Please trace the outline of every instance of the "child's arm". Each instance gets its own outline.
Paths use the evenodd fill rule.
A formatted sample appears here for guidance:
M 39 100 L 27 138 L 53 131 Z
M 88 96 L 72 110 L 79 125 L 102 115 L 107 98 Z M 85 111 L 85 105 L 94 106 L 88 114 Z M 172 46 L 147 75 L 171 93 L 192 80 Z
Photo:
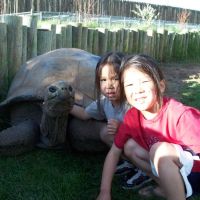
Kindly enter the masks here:
M 110 150 L 107 155 L 105 160 L 102 174 L 102 178 L 101 183 L 100 192 L 97 198 L 97 200 L 111 200 L 111 187 L 113 176 L 115 172 L 117 164 L 119 160 L 122 150 L 118 148 L 117 148 L 115 144 L 113 144 Z
M 83 120 L 87 120 L 91 118 L 87 113 L 84 108 L 80 106 L 74 105 L 71 111 L 70 110 L 70 114 L 71 114 L 76 117 Z

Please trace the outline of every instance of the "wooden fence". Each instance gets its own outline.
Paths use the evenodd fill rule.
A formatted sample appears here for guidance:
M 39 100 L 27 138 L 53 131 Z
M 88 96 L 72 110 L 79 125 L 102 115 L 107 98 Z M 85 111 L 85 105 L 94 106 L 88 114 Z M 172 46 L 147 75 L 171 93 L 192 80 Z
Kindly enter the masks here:
M 182 34 L 170 33 L 165 30 L 162 34 L 154 31 L 130 30 L 121 29 L 113 32 L 106 29 L 99 30 L 97 29 L 91 29 L 84 27 L 80 24 L 75 27 L 70 25 L 60 27 L 57 25 L 52 25 L 45 29 L 37 29 L 37 16 L 25 16 L 23 17 L 7 15 L 9 16 L 4 16 L 0 25 L 0 86 L 1 96 L 5 95 L 1 91 L 7 91 L 8 86 L 20 66 L 28 60 L 36 56 L 58 48 L 66 48 L 70 47 L 83 49 L 94 54 L 101 55 L 108 51 L 121 51 L 129 54 L 134 53 L 146 53 L 154 57 L 161 62 L 181 61 L 185 60 L 196 61 L 200 60 L 200 32 L 193 32 Z
M 88 1 L 82 0 L 0 0 L 0 13 L 6 14 L 11 13 L 30 12 L 31 9 L 37 12 L 43 11 L 56 12 L 70 12 L 74 13 L 76 12 L 88 14 L 103 15 L 114 16 L 137 17 L 132 11 L 136 9 L 137 4 L 142 7 L 146 6 L 146 3 L 141 3 L 132 1 L 120 0 L 104 0 L 106 1 L 98 0 L 86 0 Z M 181 12 L 185 11 L 185 9 L 167 6 L 151 4 L 151 5 L 159 14 L 158 20 L 173 21 L 178 21 L 178 16 Z M 198 24 L 200 23 L 200 11 L 190 10 L 187 9 L 187 12 L 190 12 L 190 15 L 187 22 Z

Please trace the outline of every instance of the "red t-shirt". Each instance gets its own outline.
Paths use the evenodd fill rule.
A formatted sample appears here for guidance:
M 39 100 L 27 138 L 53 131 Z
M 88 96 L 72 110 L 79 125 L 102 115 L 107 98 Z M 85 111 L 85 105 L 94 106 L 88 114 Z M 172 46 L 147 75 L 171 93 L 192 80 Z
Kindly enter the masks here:
M 181 145 L 184 148 L 188 148 L 192 150 L 196 153 L 200 153 L 200 111 L 194 108 L 186 106 L 179 102 L 171 98 L 163 98 L 163 106 L 158 115 L 154 118 L 150 120 L 146 120 L 140 112 L 134 108 L 131 108 L 126 114 L 123 122 L 120 126 L 114 140 L 114 142 L 117 147 L 122 149 L 127 140 L 130 138 L 134 139 L 137 143 L 147 150 L 149 150 L 154 143 L 158 142 L 167 142 Z

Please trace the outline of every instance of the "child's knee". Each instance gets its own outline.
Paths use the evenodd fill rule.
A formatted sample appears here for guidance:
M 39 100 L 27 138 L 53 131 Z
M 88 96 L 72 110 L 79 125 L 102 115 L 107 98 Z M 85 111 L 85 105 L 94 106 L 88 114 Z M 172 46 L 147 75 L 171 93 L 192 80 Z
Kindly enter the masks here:
M 151 164 L 153 167 L 157 172 L 158 174 L 158 170 L 166 169 L 166 167 L 171 166 L 175 166 L 175 165 L 179 167 L 181 166 L 180 163 L 179 159 L 174 146 L 173 144 L 165 142 L 158 142 L 153 145 L 152 146 L 149 153 Z
M 126 143 L 124 147 L 124 154 L 129 157 L 130 157 L 134 154 L 136 146 L 136 143 L 133 141 L 135 140 L 129 139 Z
M 175 156 L 174 151 L 175 153 L 175 149 L 173 145 L 173 144 L 165 142 L 158 142 L 154 144 L 153 144 L 149 151 L 150 159 L 154 159 L 155 155 L 157 157 L 162 157 L 166 156 L 164 157 L 171 156 Z

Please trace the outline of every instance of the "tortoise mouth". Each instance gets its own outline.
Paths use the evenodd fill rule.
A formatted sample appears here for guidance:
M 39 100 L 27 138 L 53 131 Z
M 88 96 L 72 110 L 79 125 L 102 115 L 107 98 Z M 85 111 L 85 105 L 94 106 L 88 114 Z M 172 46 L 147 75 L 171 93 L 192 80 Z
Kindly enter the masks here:
M 46 114 L 52 117 L 63 116 L 65 116 L 69 114 L 69 112 L 72 108 L 74 104 L 74 96 L 62 95 L 54 95 L 44 101 L 43 106 L 43 110 L 44 114 Z

